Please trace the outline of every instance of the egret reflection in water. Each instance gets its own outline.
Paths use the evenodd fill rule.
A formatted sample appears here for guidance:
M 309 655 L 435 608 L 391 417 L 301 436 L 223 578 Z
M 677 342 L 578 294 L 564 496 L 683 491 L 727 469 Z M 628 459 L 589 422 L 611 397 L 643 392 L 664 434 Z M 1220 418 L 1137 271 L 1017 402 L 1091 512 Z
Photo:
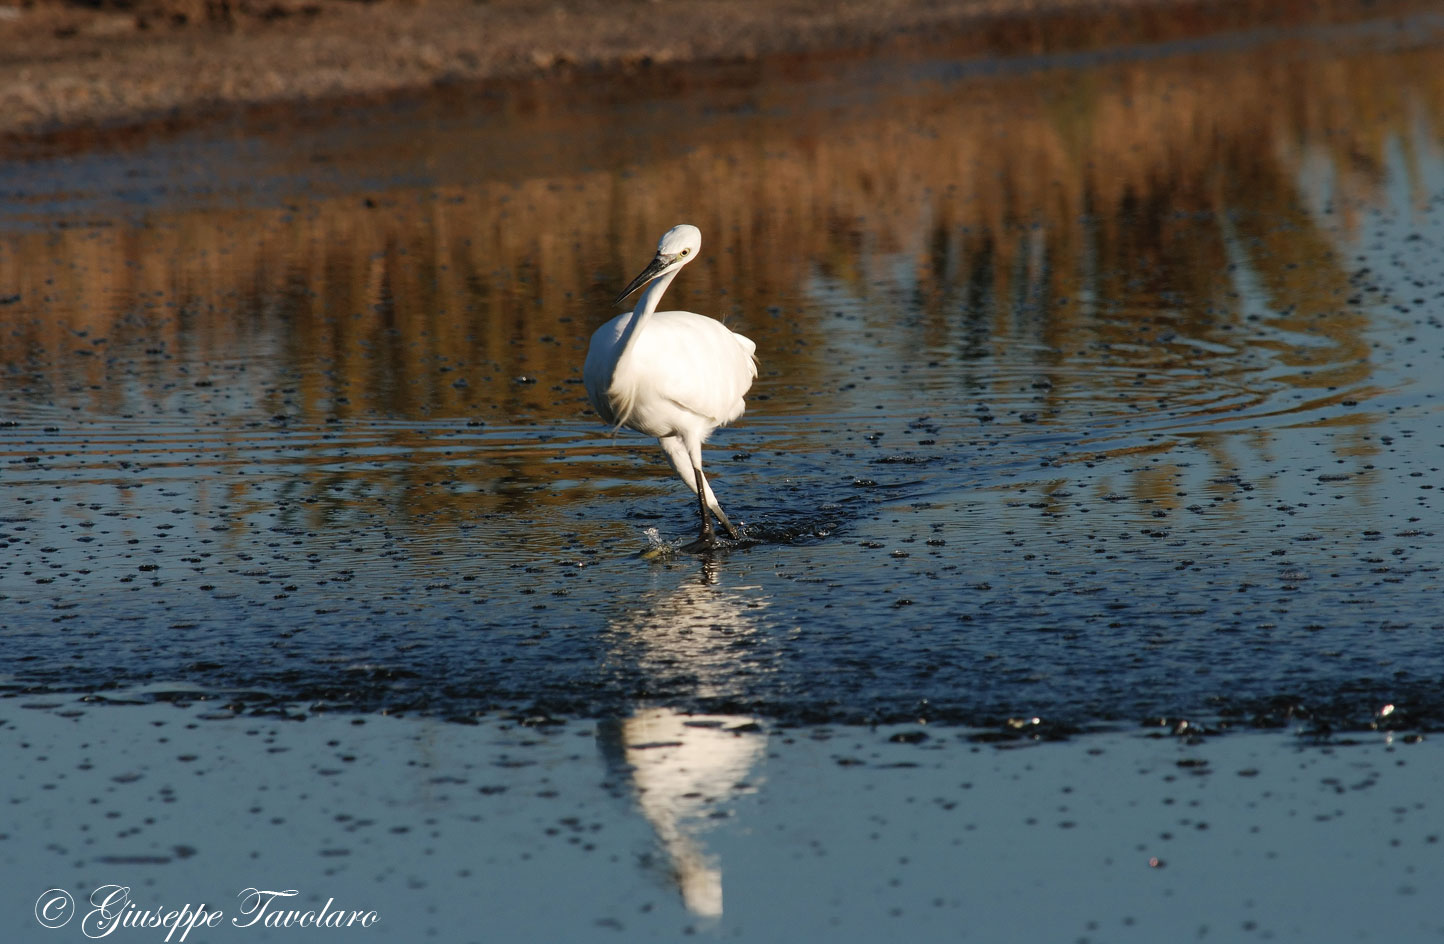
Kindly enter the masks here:
M 729 817 L 727 806 L 731 799 L 756 787 L 750 778 L 765 753 L 766 738 L 751 716 L 688 715 L 669 708 L 643 708 L 627 718 L 602 724 L 599 729 L 599 743 L 610 767 L 625 776 L 640 812 L 654 829 L 670 875 L 690 913 L 705 917 L 719 917 L 723 912 L 723 863 L 704 846 L 707 833 L 719 820 Z
M 689 912 L 707 918 L 723 914 L 723 863 L 706 849 L 705 835 L 720 820 L 729 816 L 736 797 L 753 791 L 758 784 L 757 769 L 765 755 L 767 739 L 756 718 L 737 714 L 690 714 L 667 707 L 639 704 L 631 715 L 599 724 L 598 744 L 613 774 L 625 782 L 638 808 L 654 830 L 668 870 Z M 663 690 L 678 686 L 678 670 L 690 670 L 693 695 L 704 698 L 720 690 L 756 628 L 755 616 L 762 607 L 734 588 L 721 588 L 718 562 L 707 560 L 696 577 L 643 601 L 637 610 L 615 619 L 610 629 L 612 658 L 630 661 Z

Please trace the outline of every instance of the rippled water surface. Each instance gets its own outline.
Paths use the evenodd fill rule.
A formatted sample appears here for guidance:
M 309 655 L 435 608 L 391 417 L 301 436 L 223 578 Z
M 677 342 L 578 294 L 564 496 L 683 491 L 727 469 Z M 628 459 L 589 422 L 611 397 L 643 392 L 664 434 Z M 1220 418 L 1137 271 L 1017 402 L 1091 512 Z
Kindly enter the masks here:
M 0 647 L 8 689 L 181 685 L 240 697 L 460 717 L 502 706 L 598 717 L 650 705 L 806 721 L 941 720 L 1068 727 L 1157 717 L 1356 725 L 1443 722 L 1440 485 L 1444 431 L 1444 20 L 1419 17 L 1107 54 L 980 61 L 936 49 L 876 60 L 779 62 L 640 76 L 619 86 L 512 87 L 295 121 L 259 115 L 200 131 L 136 136 L 95 152 L 37 151 L 0 167 Z M 654 553 L 691 536 L 694 508 L 651 440 L 600 426 L 579 383 L 587 338 L 666 228 L 684 220 L 702 228 L 704 254 L 673 283 L 669 303 L 722 318 L 757 342 L 762 369 L 742 422 L 716 435 L 706 454 L 722 503 L 758 543 L 711 556 Z

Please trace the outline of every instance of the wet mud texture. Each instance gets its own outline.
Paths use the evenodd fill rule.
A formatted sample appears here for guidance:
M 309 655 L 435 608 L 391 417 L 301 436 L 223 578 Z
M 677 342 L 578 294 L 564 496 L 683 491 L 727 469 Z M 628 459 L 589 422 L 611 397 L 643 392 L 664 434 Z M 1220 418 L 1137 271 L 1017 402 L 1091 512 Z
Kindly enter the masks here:
M 445 87 L 465 96 L 496 93 L 495 81 L 543 76 L 557 83 L 608 81 L 626 75 L 673 88 L 689 84 L 692 63 L 771 61 L 784 70 L 806 55 L 855 60 L 877 49 L 927 45 L 943 38 L 977 56 L 1034 54 L 1043 50 L 1081 50 L 1132 43 L 1183 41 L 1212 32 L 1283 26 L 1303 18 L 1349 20 L 1428 8 L 1416 0 L 1394 0 L 1390 4 L 1277 2 L 1273 0 L 976 0 L 771 3 L 766 0 L 710 0 L 680 8 L 642 1 L 554 0 L 541 7 L 529 0 L 440 0 L 355 3 L 348 0 L 28 0 L 0 7 L 0 145 L 57 134 L 67 147 L 83 146 L 137 124 L 191 125 L 246 108 L 322 103 L 341 107 L 405 92 Z
M 1440 509 L 1444 191 L 1442 24 L 1424 16 L 1069 55 L 991 64 L 911 55 L 777 72 L 723 69 L 679 95 L 652 87 L 532 88 L 527 98 L 409 101 L 296 126 L 260 119 L 137 140 L 119 149 L 8 162 L 0 260 L 0 476 L 0 636 L 9 690 L 208 692 L 239 709 L 384 711 L 463 720 L 500 708 L 524 717 L 615 716 L 649 704 L 803 722 L 948 720 L 1010 733 L 1062 733 L 1103 723 L 1436 728 L 1441 722 Z M 693 507 L 650 441 L 606 435 L 579 386 L 587 336 L 681 210 L 704 231 L 702 256 L 675 284 L 667 302 L 718 316 L 757 341 L 763 367 L 745 418 L 709 445 L 707 464 L 722 503 L 758 544 L 712 557 L 638 555 L 688 538 Z

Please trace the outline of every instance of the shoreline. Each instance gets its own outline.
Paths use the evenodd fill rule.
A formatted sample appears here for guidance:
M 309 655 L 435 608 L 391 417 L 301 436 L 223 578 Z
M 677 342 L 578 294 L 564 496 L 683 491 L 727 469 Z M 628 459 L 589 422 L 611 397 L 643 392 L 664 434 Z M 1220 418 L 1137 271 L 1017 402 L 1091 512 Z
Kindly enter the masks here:
M 0 146 L 62 140 L 84 147 L 142 128 L 191 126 L 252 110 L 361 105 L 443 89 L 481 89 L 506 83 L 640 80 L 685 86 L 687 67 L 858 56 L 921 47 L 960 57 L 1031 55 L 1187 39 L 1234 30 L 1372 19 L 1421 6 L 1418 2 L 1264 2 L 1260 0 L 893 0 L 882 4 L 799 1 L 779 8 L 762 0 L 718 0 L 690 5 L 685 15 L 653 2 L 610 5 L 592 0 L 561 0 L 545 16 L 518 0 L 435 0 L 358 4 L 344 0 L 287 0 L 261 8 L 240 4 L 219 21 L 188 11 L 187 0 L 158 0 L 126 11 L 39 2 L 30 7 L 0 7 L 0 65 Z

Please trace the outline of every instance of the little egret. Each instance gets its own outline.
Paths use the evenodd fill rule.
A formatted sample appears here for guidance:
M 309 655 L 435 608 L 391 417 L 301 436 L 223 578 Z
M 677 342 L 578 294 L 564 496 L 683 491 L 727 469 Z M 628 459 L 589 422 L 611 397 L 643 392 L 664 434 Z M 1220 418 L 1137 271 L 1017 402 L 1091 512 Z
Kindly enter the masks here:
M 732 331 L 713 318 L 686 311 L 656 311 L 660 298 L 680 269 L 698 255 L 702 237 L 697 227 L 683 223 L 664 233 L 652 262 L 624 289 L 613 304 L 620 303 L 640 287 L 646 286 L 634 309 L 607 322 L 592 335 L 584 368 L 584 383 L 590 402 L 603 421 L 616 428 L 624 426 L 657 439 L 675 471 L 698 496 L 700 536 L 687 550 L 705 549 L 715 545 L 712 514 L 734 540 L 740 535 L 721 508 L 702 470 L 701 445 L 716 428 L 740 418 L 745 408 L 744 397 L 757 374 L 754 341 Z

